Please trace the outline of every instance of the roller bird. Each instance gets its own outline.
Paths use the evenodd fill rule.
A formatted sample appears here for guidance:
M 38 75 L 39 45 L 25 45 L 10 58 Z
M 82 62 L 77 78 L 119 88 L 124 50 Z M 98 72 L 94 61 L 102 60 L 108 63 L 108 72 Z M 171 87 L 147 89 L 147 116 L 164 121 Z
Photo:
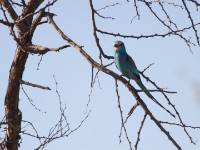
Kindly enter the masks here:
M 122 74 L 122 76 L 126 76 L 129 79 L 133 79 L 138 85 L 145 93 L 148 97 L 152 99 L 154 102 L 165 110 L 171 115 L 175 118 L 175 115 L 173 114 L 157 101 L 151 94 L 147 89 L 142 82 L 139 74 L 139 70 L 137 68 L 133 59 L 127 54 L 126 49 L 124 43 L 120 41 L 117 41 L 113 43 L 114 49 L 114 58 L 115 64 L 117 68 Z

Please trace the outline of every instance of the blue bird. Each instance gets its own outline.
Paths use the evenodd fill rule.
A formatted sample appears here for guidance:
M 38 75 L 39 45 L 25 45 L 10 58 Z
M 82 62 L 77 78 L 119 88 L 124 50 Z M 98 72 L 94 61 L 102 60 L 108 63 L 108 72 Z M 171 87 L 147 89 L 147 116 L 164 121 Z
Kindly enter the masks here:
M 117 41 L 113 43 L 114 48 L 115 52 L 114 58 L 115 62 L 115 64 L 117 68 L 122 74 L 122 75 L 127 77 L 127 78 L 135 80 L 135 81 L 138 85 L 145 93 L 148 97 L 152 99 L 155 103 L 164 109 L 171 115 L 175 118 L 175 115 L 173 114 L 159 103 L 151 94 L 146 88 L 143 84 L 140 78 L 139 71 L 136 66 L 135 63 L 131 57 L 127 54 L 126 49 L 124 43 L 120 41 Z

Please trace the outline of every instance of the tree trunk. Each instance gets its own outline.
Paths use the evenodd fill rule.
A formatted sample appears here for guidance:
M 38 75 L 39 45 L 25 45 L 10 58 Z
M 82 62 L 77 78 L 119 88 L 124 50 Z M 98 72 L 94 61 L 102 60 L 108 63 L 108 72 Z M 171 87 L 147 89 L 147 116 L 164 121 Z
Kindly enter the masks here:
M 18 150 L 21 128 L 22 113 L 21 112 L 18 107 L 19 103 L 19 99 L 20 85 L 19 80 L 21 80 L 25 69 L 25 65 L 28 57 L 28 53 L 23 50 L 18 46 L 12 63 L 10 71 L 8 84 L 7 91 L 5 98 L 5 110 L 7 126 L 6 127 L 6 136 L 5 145 L 7 150 Z M 23 20 L 15 24 L 18 34 L 18 40 L 22 46 L 29 45 L 31 45 L 32 36 L 35 29 L 38 24 L 35 26 L 31 33 L 29 32 L 32 26 L 33 16 L 34 15 L 29 15 L 27 18 L 27 15 L 35 12 L 35 11 L 40 5 L 44 0 L 28 0 L 28 3 L 21 14 L 21 18 L 26 17 Z M 7 0 L 2 0 L 4 1 L 0 1 L 7 10 L 12 19 L 15 21 L 19 18 L 15 11 Z M 42 17 L 41 15 L 40 17 L 37 21 L 39 22 Z
M 20 48 L 17 48 L 15 56 L 13 62 L 11 66 L 9 78 L 7 91 L 5 99 L 5 110 L 7 126 L 6 129 L 6 149 L 9 150 L 17 150 L 18 148 L 18 141 L 20 138 L 19 134 L 21 131 L 21 121 L 22 115 L 19 109 L 18 108 L 19 98 L 19 94 L 20 86 L 19 79 L 22 79 L 23 72 L 25 67 L 26 61 L 28 57 L 28 53 L 23 52 Z

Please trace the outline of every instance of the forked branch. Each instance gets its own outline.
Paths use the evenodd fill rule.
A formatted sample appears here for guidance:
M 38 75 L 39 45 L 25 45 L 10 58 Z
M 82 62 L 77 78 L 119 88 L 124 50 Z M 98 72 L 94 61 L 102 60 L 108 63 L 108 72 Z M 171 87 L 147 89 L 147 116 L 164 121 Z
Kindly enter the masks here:
M 47 17 L 49 21 L 53 28 L 57 31 L 59 35 L 73 47 L 78 51 L 79 51 L 84 58 L 94 67 L 99 70 L 107 74 L 117 80 L 118 80 L 127 87 L 127 88 L 135 98 L 136 99 L 138 103 L 149 117 L 150 117 L 157 126 L 168 138 L 174 145 L 177 149 L 181 150 L 181 148 L 179 145 L 170 134 L 160 123 L 154 116 L 147 107 L 145 103 L 143 101 L 138 94 L 136 89 L 125 79 L 118 75 L 112 71 L 106 68 L 102 65 L 99 64 L 94 60 L 84 51 L 82 46 L 80 46 L 74 42 L 74 41 L 64 34 L 56 24 L 51 16 L 47 14 Z

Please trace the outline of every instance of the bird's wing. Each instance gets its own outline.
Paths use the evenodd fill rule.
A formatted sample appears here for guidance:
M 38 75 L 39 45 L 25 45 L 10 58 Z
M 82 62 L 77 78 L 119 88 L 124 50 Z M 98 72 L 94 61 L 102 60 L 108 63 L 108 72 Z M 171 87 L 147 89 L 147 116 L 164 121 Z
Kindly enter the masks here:
M 135 74 L 137 78 L 140 79 L 139 72 L 139 71 L 136 66 L 134 61 L 127 53 L 127 59 L 126 63 L 127 61 L 127 66 L 132 72 L 133 74 L 134 72 L 134 76 Z
M 115 65 L 118 70 L 119 70 L 117 63 L 116 64 L 117 60 L 116 57 L 114 57 Z

